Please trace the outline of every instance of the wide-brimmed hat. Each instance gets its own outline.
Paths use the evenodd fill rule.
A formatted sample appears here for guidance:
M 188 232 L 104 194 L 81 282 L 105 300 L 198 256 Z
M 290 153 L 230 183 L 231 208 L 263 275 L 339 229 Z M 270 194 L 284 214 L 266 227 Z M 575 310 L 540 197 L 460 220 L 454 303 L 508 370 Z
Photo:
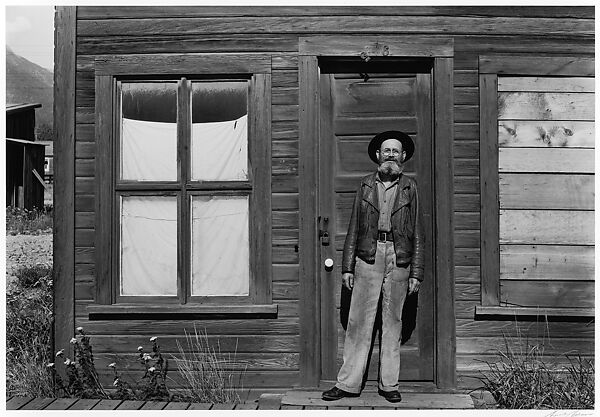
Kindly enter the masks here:
M 368 147 L 368 152 L 369 156 L 375 163 L 379 163 L 376 153 L 380 148 L 383 142 L 388 139 L 395 139 L 399 140 L 402 144 L 402 148 L 406 153 L 406 157 L 404 162 L 408 161 L 413 155 L 415 147 L 412 138 L 407 134 L 403 132 L 399 131 L 392 130 L 390 131 L 385 131 L 376 135 L 371 140 Z

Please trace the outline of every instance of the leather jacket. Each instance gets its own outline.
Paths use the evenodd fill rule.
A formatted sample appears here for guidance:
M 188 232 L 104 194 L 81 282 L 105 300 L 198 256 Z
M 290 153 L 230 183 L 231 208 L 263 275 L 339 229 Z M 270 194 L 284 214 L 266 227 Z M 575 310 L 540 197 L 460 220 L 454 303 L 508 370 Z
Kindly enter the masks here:
M 421 282 L 424 277 L 424 238 L 419 210 L 417 186 L 415 180 L 402 174 L 399 179 L 398 188 L 392 210 L 391 222 L 397 265 L 411 263 L 411 270 L 409 278 L 415 278 Z M 343 251 L 342 264 L 342 273 L 354 273 L 355 265 L 357 257 L 370 264 L 374 263 L 377 246 L 379 211 L 378 194 L 376 182 L 376 172 L 363 178 L 355 197 L 350 221 Z

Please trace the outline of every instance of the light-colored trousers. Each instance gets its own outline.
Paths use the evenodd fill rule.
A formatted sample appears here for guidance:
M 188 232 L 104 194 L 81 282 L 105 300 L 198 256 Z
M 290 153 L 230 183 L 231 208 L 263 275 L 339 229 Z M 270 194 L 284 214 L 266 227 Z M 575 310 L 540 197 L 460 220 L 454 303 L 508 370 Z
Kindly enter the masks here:
M 343 364 L 339 371 L 336 386 L 340 389 L 353 393 L 360 393 L 363 376 L 366 368 L 380 295 L 381 295 L 382 322 L 379 364 L 379 389 L 386 391 L 398 390 L 398 383 L 400 367 L 400 349 L 403 305 L 407 294 L 410 266 L 403 268 L 397 266 L 393 242 L 378 242 L 374 264 L 369 264 L 357 258 L 355 267 L 354 280 L 343 354 Z

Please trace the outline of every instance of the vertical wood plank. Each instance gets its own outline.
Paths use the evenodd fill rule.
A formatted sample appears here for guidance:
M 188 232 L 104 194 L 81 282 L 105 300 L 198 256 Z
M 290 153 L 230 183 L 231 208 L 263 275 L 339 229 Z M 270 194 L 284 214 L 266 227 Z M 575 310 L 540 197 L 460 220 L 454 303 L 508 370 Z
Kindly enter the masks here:
M 113 126 L 112 133 L 114 136 L 111 142 L 112 146 L 112 160 L 117 162 L 112 163 L 112 177 L 110 182 L 111 190 L 110 201 L 112 205 L 110 212 L 112 216 L 110 228 L 111 235 L 110 240 L 110 248 L 111 258 L 109 275 L 110 283 L 109 303 L 116 302 L 119 292 L 120 267 L 121 255 L 121 228 L 121 196 L 115 193 L 114 189 L 116 182 L 121 176 L 121 145 L 122 127 L 121 118 L 123 113 L 122 108 L 122 81 L 113 81 L 115 87 L 116 93 L 112 101 L 114 109 L 112 119 Z
M 317 189 L 317 152 L 319 98 L 318 93 L 319 72 L 317 56 L 300 56 L 299 61 L 299 175 L 300 180 L 299 189 L 299 216 L 300 220 L 299 249 L 300 305 L 300 385 L 305 386 L 318 386 L 320 374 L 320 346 L 319 335 L 320 313 L 319 309 L 320 293 L 317 283 L 317 264 L 318 254 L 316 249 L 317 235 L 316 227 Z
M 272 274 L 272 257 L 271 242 L 272 224 L 271 215 L 263 215 L 271 212 L 271 157 L 271 73 L 260 73 L 253 76 L 250 82 L 249 107 L 249 145 L 250 167 L 253 184 L 253 189 L 251 199 L 251 240 L 250 244 L 251 256 L 251 270 L 253 274 L 253 292 L 252 296 L 256 303 L 263 303 L 267 304 L 272 302 L 272 290 L 271 286 Z
M 54 128 L 55 132 L 54 145 L 55 170 L 53 199 L 54 203 L 53 252 L 54 259 L 53 270 L 54 295 L 53 299 L 54 325 L 53 352 L 57 347 L 71 350 L 69 342 L 74 333 L 74 230 L 75 152 L 75 76 L 76 8 L 72 6 L 57 6 L 55 14 L 55 26 L 62 29 L 55 33 L 54 66 Z
M 191 214 L 189 213 L 190 203 L 188 195 L 186 191 L 186 185 L 189 175 L 189 165 L 191 157 L 188 151 L 191 147 L 192 115 L 191 109 L 192 91 L 192 86 L 190 81 L 184 77 L 178 82 L 177 107 L 177 162 L 178 180 L 180 184 L 180 192 L 178 196 L 177 209 L 178 216 L 177 227 L 177 235 L 182 237 L 178 239 L 177 262 L 177 293 L 180 304 L 185 304 L 191 291 L 191 274 L 189 263 L 185 259 L 191 259 Z
M 436 216 L 435 251 L 437 260 L 436 264 L 437 330 L 437 384 L 439 388 L 456 387 L 456 343 L 454 305 L 454 261 L 453 180 L 454 175 L 453 168 L 454 97 L 453 92 L 453 58 L 434 58 L 434 99 L 435 129 L 434 133 L 435 141 L 435 162 Z
M 497 118 L 497 74 L 480 74 L 480 161 L 485 161 L 480 167 L 481 219 L 485 221 L 481 229 L 481 303 L 486 306 L 499 305 L 499 276 L 500 266 L 499 243 L 499 196 Z
M 96 279 L 96 303 L 101 304 L 110 304 L 112 300 L 111 263 L 107 260 L 111 259 L 112 211 L 111 204 L 113 200 L 112 189 L 112 174 L 113 170 L 112 157 L 113 144 L 117 139 L 113 139 L 113 122 L 114 118 L 113 107 L 113 80 L 111 76 L 97 76 L 95 80 L 96 136 L 96 149 L 95 200 L 95 230 L 96 234 L 95 249 L 96 257 L 95 261 Z
M 318 215 L 321 219 L 321 223 L 318 227 L 324 227 L 324 217 L 328 218 L 328 231 L 331 242 L 328 247 L 318 244 L 321 253 L 320 260 L 328 258 L 336 259 L 334 239 L 338 231 L 336 230 L 334 177 L 335 167 L 335 145 L 336 139 L 333 130 L 333 110 L 334 104 L 332 90 L 335 81 L 332 74 L 322 74 L 320 78 L 319 94 L 320 98 L 320 122 L 318 143 L 319 173 L 319 211 Z M 338 269 L 334 268 L 330 271 L 325 271 L 321 261 L 317 268 L 319 276 L 321 289 L 320 309 L 321 313 L 321 379 L 335 379 L 337 374 L 337 324 L 336 303 L 334 302 L 335 286 L 339 284 L 339 278 L 336 273 Z
M 417 309 L 419 327 L 418 334 L 420 365 L 420 378 L 424 380 L 434 380 L 434 367 L 435 325 L 434 311 L 435 299 L 433 266 L 435 262 L 433 243 L 434 232 L 433 227 L 433 202 L 435 198 L 433 194 L 433 171 L 432 120 L 431 87 L 432 77 L 430 73 L 418 73 L 416 77 L 415 92 L 417 123 L 416 153 L 417 167 L 417 181 L 419 193 L 419 210 L 425 238 L 425 273 L 424 282 L 419 291 L 421 299 L 427 303 L 427 307 Z

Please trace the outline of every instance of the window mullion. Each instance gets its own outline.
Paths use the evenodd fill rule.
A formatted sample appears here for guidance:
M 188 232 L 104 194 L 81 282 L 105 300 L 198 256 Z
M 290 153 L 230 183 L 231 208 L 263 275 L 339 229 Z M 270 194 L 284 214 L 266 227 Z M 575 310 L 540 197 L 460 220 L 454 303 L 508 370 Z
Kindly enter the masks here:
M 191 138 L 192 122 L 191 99 L 191 82 L 183 77 L 178 84 L 177 134 L 178 140 L 177 164 L 178 170 L 178 179 L 180 186 L 180 194 L 178 206 L 178 296 L 181 304 L 186 304 L 189 295 L 191 270 L 190 261 L 190 242 L 191 238 L 189 204 L 186 186 L 189 175 L 189 153 Z

